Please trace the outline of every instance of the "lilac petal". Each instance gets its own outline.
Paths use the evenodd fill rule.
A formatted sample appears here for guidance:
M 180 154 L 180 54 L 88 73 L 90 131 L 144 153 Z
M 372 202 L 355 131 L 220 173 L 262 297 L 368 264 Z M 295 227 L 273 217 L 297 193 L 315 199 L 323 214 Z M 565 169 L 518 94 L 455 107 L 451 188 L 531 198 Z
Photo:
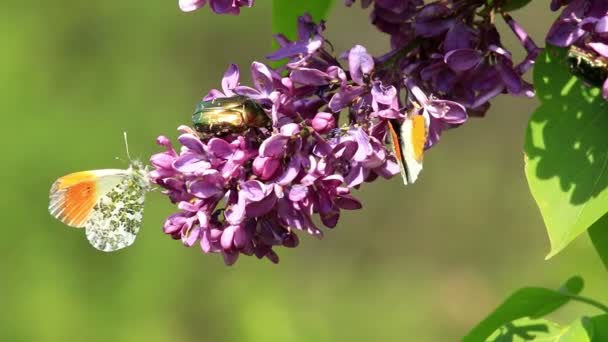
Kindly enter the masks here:
M 365 134 L 361 128 L 356 128 L 358 129 L 353 129 L 349 130 L 350 135 L 354 137 L 358 145 L 357 151 L 353 157 L 354 161 L 364 161 L 374 151 L 369 141 L 369 137 Z
M 233 239 L 234 245 L 237 249 L 239 249 L 243 248 L 249 243 L 250 239 L 246 230 L 242 225 L 239 225 L 235 230 Z
M 330 100 L 328 105 L 332 112 L 338 112 L 344 108 L 350 105 L 353 100 L 366 92 L 365 87 L 352 86 L 348 85 L 348 86 L 341 88 L 340 91 L 333 95 Z
M 299 154 L 295 154 L 297 155 L 292 156 L 285 170 L 281 176 L 275 182 L 280 185 L 285 186 L 291 183 L 297 176 L 300 171 L 301 166 L 302 162 L 302 158 Z
M 301 85 L 320 86 L 329 84 L 329 75 L 317 69 L 306 68 L 302 67 L 303 68 L 296 69 L 291 72 L 289 76 L 294 83 L 303 84 Z
M 192 173 L 197 172 L 208 169 L 211 167 L 210 163 L 206 161 L 201 159 L 201 156 L 191 153 L 185 153 L 173 161 L 172 167 L 178 171 L 184 173 Z
M 200 241 L 200 246 L 204 253 L 208 253 L 212 251 L 212 248 L 211 243 L 209 240 L 209 234 L 208 230 L 204 230 Z
M 169 151 L 169 149 L 173 149 L 170 139 L 165 136 L 161 135 L 157 137 L 156 142 L 158 145 L 166 147 Z
M 202 7 L 206 4 L 206 0 L 179 0 L 179 6 L 182 11 L 187 12 L 193 11 L 198 9 Z
M 473 47 L 473 42 L 475 39 L 475 34 L 470 27 L 461 22 L 457 22 L 449 29 L 443 42 L 443 50 L 446 54 L 454 50 L 461 49 L 467 49 Z
M 182 216 L 182 213 L 178 213 L 176 214 L 172 214 L 172 215 L 168 217 L 163 226 L 163 229 L 164 233 L 168 234 L 172 234 L 177 232 L 181 230 L 186 222 L 188 222 L 186 218 Z
M 209 198 L 215 196 L 219 194 L 223 191 L 223 187 L 221 181 L 221 176 L 218 174 L 214 175 L 209 175 L 204 177 L 200 180 L 196 180 L 191 183 L 189 187 L 189 193 L 199 198 Z
M 262 200 L 268 193 L 268 189 L 265 184 L 259 181 L 255 180 L 250 180 L 241 184 L 240 187 L 241 191 L 248 200 L 256 202 Z
M 153 155 L 152 155 L 150 159 L 150 163 L 155 167 L 159 169 L 172 169 L 172 165 L 174 161 L 176 158 L 173 156 L 169 155 L 166 153 L 158 153 Z
M 222 139 L 216 138 L 212 138 L 207 145 L 209 152 L 210 153 L 218 158 L 227 159 L 231 157 L 234 151 L 232 146 L 229 143 Z
M 331 113 L 324 112 L 320 112 L 316 114 L 311 123 L 311 125 L 316 132 L 323 134 L 327 133 L 336 127 L 336 121 L 334 117 Z
M 373 71 L 374 67 L 374 62 L 373 58 L 369 55 L 364 47 L 360 45 L 355 45 L 349 52 L 348 56 L 349 68 L 352 80 L 361 85 L 365 84 L 364 83 L 364 76 L 369 74 Z
M 300 133 L 301 129 L 300 125 L 296 123 L 289 123 L 282 126 L 281 125 L 280 132 L 281 134 L 287 137 L 293 137 Z
M 388 119 L 398 119 L 403 117 L 403 115 L 397 110 L 391 108 L 387 109 L 381 110 L 375 113 L 379 117 L 385 118 Z
M 345 180 L 347 186 L 350 187 L 354 187 L 361 184 L 365 181 L 366 175 L 364 171 L 364 168 L 359 164 L 358 164 L 351 168 L 350 172 L 346 175 Z
M 238 201 L 228 206 L 224 213 L 227 222 L 234 225 L 239 224 L 244 220 L 245 216 L 245 209 L 246 203 L 244 194 L 240 191 L 238 194 Z
M 411 78 L 409 78 L 405 80 L 405 84 L 409 89 L 416 99 L 422 106 L 426 105 L 428 101 L 428 97 L 425 94 L 420 87 L 417 86 Z
M 396 175 L 400 173 L 400 167 L 398 163 L 392 159 L 386 159 L 384 164 L 380 167 L 373 170 L 377 173 L 377 174 L 386 179 L 389 179 Z
M 335 147 L 333 152 L 336 158 L 342 158 L 348 160 L 352 159 L 355 154 L 357 151 L 358 146 L 356 142 L 354 141 L 348 140 L 350 141 L 345 141 L 339 144 Z
M 320 214 L 320 217 L 322 222 L 326 227 L 330 228 L 334 228 L 337 224 L 340 217 L 340 212 L 336 210 L 337 211 L 332 211 L 325 213 Z
M 479 51 L 472 49 L 459 49 L 451 51 L 445 55 L 444 60 L 447 65 L 453 70 L 457 72 L 460 72 L 472 69 L 478 65 L 481 61 L 481 55 Z
M 276 194 L 272 193 L 267 196 L 261 200 L 256 202 L 251 202 L 247 204 L 245 209 L 247 217 L 261 217 L 267 214 L 273 210 L 275 206 L 277 199 Z
M 279 169 L 281 165 L 280 161 L 278 159 L 267 157 L 261 157 L 259 156 L 254 159 L 252 167 L 254 174 L 262 180 L 267 180 L 273 177 Z
M 600 33 L 598 34 L 608 33 L 608 16 L 603 16 L 603 17 L 599 19 L 596 23 L 594 28 L 595 32 Z
M 232 90 L 238 85 L 240 76 L 239 73 L 239 69 L 237 65 L 231 64 L 228 68 L 224 74 L 222 81 L 222 88 L 224 92 L 227 96 L 232 96 Z
M 515 94 L 519 93 L 522 90 L 523 82 L 520 75 L 515 72 L 511 66 L 505 65 L 502 63 L 497 63 L 496 67 L 500 75 L 502 80 L 510 93 Z
M 232 265 L 237 261 L 239 256 L 239 252 L 226 251 L 222 251 L 223 259 L 224 257 L 224 262 L 227 266 L 231 266 Z
M 350 210 L 354 210 L 361 209 L 362 205 L 360 201 L 350 195 L 344 195 L 336 199 L 336 203 L 341 209 Z
M 206 101 L 212 100 L 218 98 L 223 98 L 227 96 L 223 94 L 223 93 L 216 89 L 213 89 L 209 91 L 209 92 L 205 97 L 204 95 L 203 100 Z
M 379 103 L 387 105 L 392 105 L 395 100 L 397 96 L 397 89 L 393 86 L 385 86 L 378 82 L 377 81 L 372 88 L 371 92 L 373 99 Z
M 233 89 L 234 93 L 241 95 L 246 96 L 252 99 L 262 99 L 266 98 L 266 96 L 261 94 L 258 90 L 248 86 L 244 86 L 240 85 Z
M 272 73 L 268 67 L 262 63 L 257 62 L 253 62 L 251 68 L 253 82 L 256 88 L 262 93 L 266 95 L 270 94 L 274 90 Z
M 205 154 L 204 146 L 202 142 L 199 137 L 196 136 L 191 134 L 183 134 L 178 137 L 178 141 L 183 145 L 194 152 L 201 154 Z
M 287 143 L 290 138 L 282 135 L 274 135 L 263 141 L 260 147 L 259 152 L 260 156 L 267 157 L 279 158 L 283 157 L 287 147 Z
M 599 54 L 605 57 L 608 57 L 608 44 L 603 43 L 599 42 L 591 42 L 587 44 Z
M 577 25 L 579 24 L 572 22 L 557 22 L 551 29 L 547 37 L 547 42 L 560 47 L 566 47 L 571 45 L 583 36 L 586 32 Z
M 296 202 L 300 201 L 307 197 L 309 191 L 309 187 L 307 186 L 297 185 L 292 186 L 290 190 L 289 189 L 289 194 L 288 196 L 291 201 Z
M 199 237 L 200 231 L 200 227 L 198 226 L 193 226 L 192 228 L 186 231 L 184 235 L 182 235 L 182 241 L 185 246 L 190 247 L 194 245 L 198 239 Z
M 465 107 L 460 104 L 459 103 L 447 100 L 433 100 L 430 105 L 426 107 L 429 114 L 434 117 L 442 120 L 450 124 L 461 124 L 465 122 L 468 118 L 467 113 Z
M 235 232 L 238 226 L 232 225 L 231 225 L 224 229 L 224 230 L 222 234 L 220 242 L 222 247 L 224 250 L 228 250 L 232 248 Z
M 604 98 L 604 99 L 608 100 L 608 80 L 606 80 L 603 85 L 602 90 L 602 94 Z

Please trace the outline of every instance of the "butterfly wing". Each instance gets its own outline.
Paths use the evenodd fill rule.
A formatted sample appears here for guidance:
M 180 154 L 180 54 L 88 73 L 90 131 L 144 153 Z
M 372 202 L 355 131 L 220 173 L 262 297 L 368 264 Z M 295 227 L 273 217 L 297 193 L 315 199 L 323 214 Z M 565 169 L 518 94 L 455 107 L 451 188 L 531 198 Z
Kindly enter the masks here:
M 124 179 L 128 174 L 127 170 L 111 169 L 97 170 L 77 172 L 62 177 L 56 180 L 51 187 L 50 193 L 49 212 L 53 216 L 69 226 L 80 228 L 84 226 L 86 221 L 90 218 L 96 204 L 101 196 L 107 193 Z
M 396 156 L 400 164 L 402 177 L 405 185 L 414 183 L 422 170 L 424 149 L 428 136 L 429 120 L 428 115 L 416 115 L 408 116 L 401 124 L 393 120 L 389 123 L 389 129 Z
M 147 187 L 145 182 L 137 172 L 133 172 L 129 177 L 126 177 L 107 193 L 101 196 L 95 205 L 91 215 L 84 225 L 87 239 L 96 249 L 107 252 L 115 251 L 129 246 L 134 242 L 141 225 L 143 215 L 145 195 L 147 191 Z

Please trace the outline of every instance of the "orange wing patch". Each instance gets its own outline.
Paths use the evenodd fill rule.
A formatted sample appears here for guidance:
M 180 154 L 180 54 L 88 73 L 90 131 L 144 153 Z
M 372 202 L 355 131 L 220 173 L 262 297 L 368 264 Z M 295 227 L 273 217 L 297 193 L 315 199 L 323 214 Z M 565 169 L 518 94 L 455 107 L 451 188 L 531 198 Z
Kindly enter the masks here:
M 403 156 L 401 149 L 399 138 L 392 123 L 388 120 L 388 128 L 392 143 L 392 146 L 394 150 L 396 158 L 399 162 L 400 163 L 402 162 Z
M 67 225 L 75 227 L 83 227 L 86 221 L 89 217 L 98 199 L 97 176 L 93 173 L 85 171 L 70 174 L 60 178 L 54 183 L 51 189 L 51 200 L 49 208 L 52 215 Z
M 423 158 L 423 154 L 428 134 L 426 123 L 423 115 L 415 115 L 411 118 L 412 122 L 411 144 L 414 157 L 418 162 L 422 162 Z

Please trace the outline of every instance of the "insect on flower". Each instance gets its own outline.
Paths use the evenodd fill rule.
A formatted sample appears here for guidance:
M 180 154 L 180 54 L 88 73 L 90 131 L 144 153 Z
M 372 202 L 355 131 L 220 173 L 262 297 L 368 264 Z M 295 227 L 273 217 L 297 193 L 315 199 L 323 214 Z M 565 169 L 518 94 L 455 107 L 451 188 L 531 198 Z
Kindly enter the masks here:
M 430 120 L 425 114 L 414 114 L 412 115 L 407 115 L 405 120 L 401 123 L 394 119 L 388 121 L 388 125 L 390 141 L 396 157 L 399 163 L 404 184 L 406 185 L 414 183 L 422 170 L 423 154 L 429 131 Z
M 107 169 L 76 172 L 61 177 L 54 182 L 51 188 L 49 210 L 51 215 L 69 226 L 77 228 L 85 228 L 86 237 L 92 246 L 101 251 L 110 252 L 130 246 L 134 241 L 141 225 L 144 207 L 145 194 L 151 189 L 146 168 L 138 160 L 133 160 L 129 157 L 131 161 L 128 169 Z M 127 156 L 129 154 L 127 144 Z
M 608 77 L 608 58 L 601 56 L 590 51 L 586 51 L 575 46 L 571 46 L 568 51 L 567 61 L 569 65 L 571 73 L 590 85 L 592 86 L 601 87 Z
M 268 127 L 270 123 L 268 116 L 259 104 L 245 96 L 232 96 L 234 97 L 218 98 L 207 101 L 203 101 L 198 104 L 192 117 L 192 121 L 195 128 L 198 132 L 204 135 L 212 135 L 216 136 L 225 135 L 231 133 L 242 133 L 251 128 L 259 128 Z

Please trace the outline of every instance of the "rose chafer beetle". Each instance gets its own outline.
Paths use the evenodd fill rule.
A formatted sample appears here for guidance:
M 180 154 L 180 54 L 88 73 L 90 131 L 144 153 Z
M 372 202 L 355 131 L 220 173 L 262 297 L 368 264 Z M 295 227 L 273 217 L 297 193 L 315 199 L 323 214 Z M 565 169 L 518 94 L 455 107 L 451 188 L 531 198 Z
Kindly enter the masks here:
M 203 101 L 198 104 L 192 117 L 192 121 L 196 131 L 205 135 L 213 135 L 218 136 L 233 133 L 242 133 L 251 128 L 260 128 L 269 127 L 270 121 L 267 115 L 261 106 L 251 99 L 245 96 L 232 96 L 234 97 L 218 98 L 207 101 Z
M 592 52 L 583 50 L 575 46 L 571 46 L 568 52 L 567 61 L 569 65 L 571 73 L 590 85 L 597 87 L 602 87 L 603 84 L 608 77 L 608 59 Z

